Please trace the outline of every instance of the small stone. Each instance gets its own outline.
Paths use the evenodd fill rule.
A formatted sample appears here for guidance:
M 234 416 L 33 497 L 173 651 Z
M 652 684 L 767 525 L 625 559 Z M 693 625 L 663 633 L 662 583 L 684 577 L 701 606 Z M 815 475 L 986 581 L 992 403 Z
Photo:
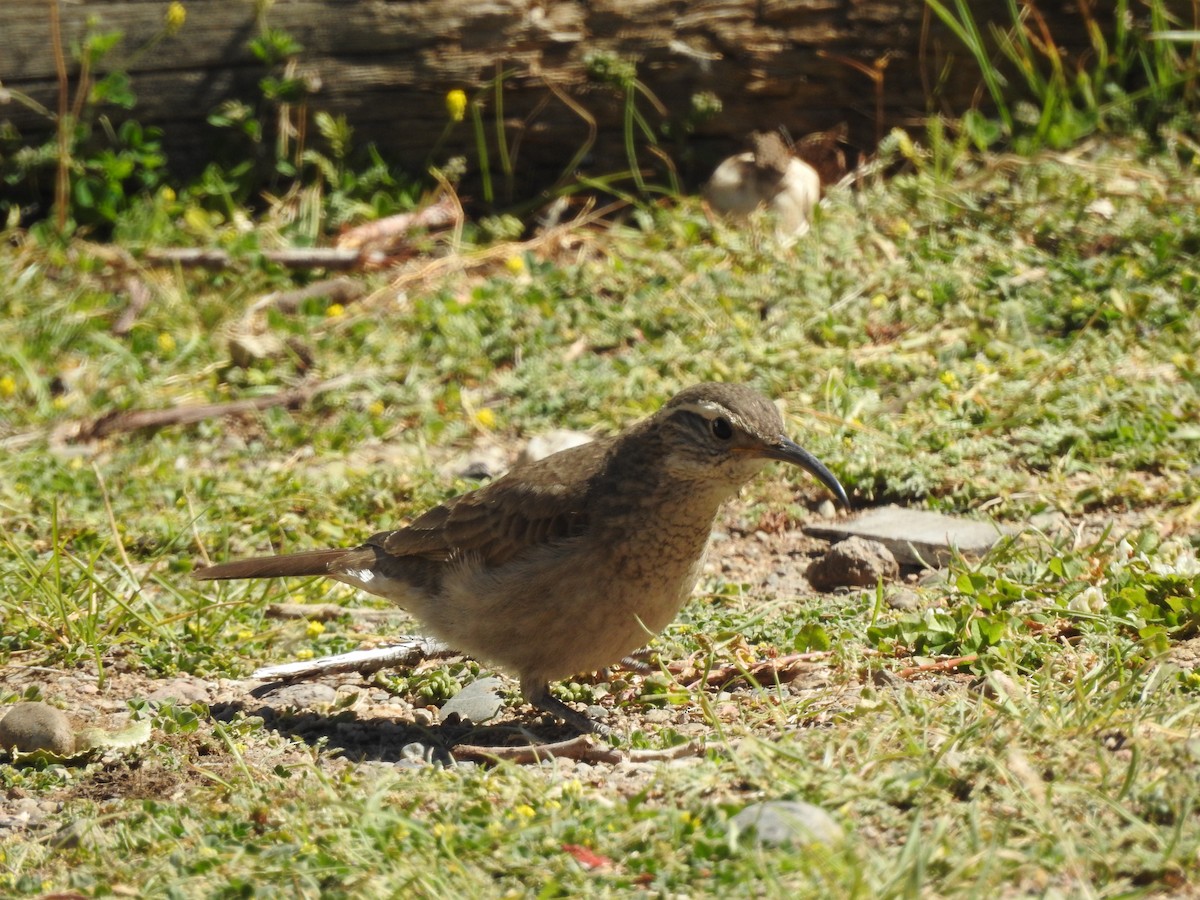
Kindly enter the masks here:
M 270 706 L 279 708 L 288 707 L 299 709 L 321 708 L 333 704 L 337 698 L 335 689 L 327 685 L 319 683 L 302 682 L 291 684 L 286 684 L 262 694 L 261 698 Z
M 495 718 L 504 707 L 504 700 L 500 693 L 503 683 L 501 679 L 494 677 L 485 677 L 470 683 L 444 704 L 441 709 L 441 721 L 447 721 L 449 717 L 456 714 L 461 719 L 478 725 Z
M 775 800 L 753 804 L 744 808 L 730 822 L 730 829 L 735 835 L 753 829 L 755 842 L 761 845 L 803 845 L 815 843 L 835 844 L 843 839 L 843 831 L 830 814 L 818 806 L 801 801 L 785 801 Z
M 822 518 L 831 519 L 837 515 L 837 506 L 832 500 L 824 499 L 818 506 L 817 511 L 817 515 Z
M 434 725 L 437 720 L 436 714 L 432 711 L 424 707 L 417 707 L 412 710 L 412 719 L 414 724 L 419 726 L 426 727 Z
M 588 433 L 564 429 L 557 429 L 540 435 L 536 435 L 530 439 L 521 452 L 518 459 L 518 463 L 526 463 L 536 461 L 563 450 L 589 443 L 594 439 Z
M 171 679 L 159 684 L 145 699 L 155 702 L 173 701 L 188 704 L 199 702 L 207 704 L 211 703 L 211 697 L 210 684 L 200 679 L 185 676 Z
M 75 751 L 75 733 L 70 721 L 64 712 L 46 703 L 38 701 L 16 703 L 0 721 L 0 749 L 14 749 L 21 752 L 47 751 L 61 757 L 71 756 Z
M 885 601 L 891 609 L 902 611 L 914 611 L 921 608 L 921 596 L 914 591 L 904 588 L 900 588 L 888 592 Z
M 836 544 L 822 557 L 809 566 L 806 576 L 813 587 L 819 590 L 829 590 L 842 586 L 874 587 L 881 579 L 885 582 L 893 580 L 899 575 L 899 568 L 895 558 L 886 546 L 854 536 Z

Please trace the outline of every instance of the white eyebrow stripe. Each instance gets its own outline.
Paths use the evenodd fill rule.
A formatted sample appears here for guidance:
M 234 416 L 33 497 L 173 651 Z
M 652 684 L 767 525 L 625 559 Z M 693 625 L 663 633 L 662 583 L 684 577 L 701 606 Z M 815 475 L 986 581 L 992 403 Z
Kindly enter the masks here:
M 722 405 L 712 401 L 698 400 L 679 405 L 676 409 L 680 411 L 689 412 L 700 416 L 709 422 L 718 416 L 722 416 L 728 419 L 734 427 L 742 431 L 750 430 L 743 419 Z

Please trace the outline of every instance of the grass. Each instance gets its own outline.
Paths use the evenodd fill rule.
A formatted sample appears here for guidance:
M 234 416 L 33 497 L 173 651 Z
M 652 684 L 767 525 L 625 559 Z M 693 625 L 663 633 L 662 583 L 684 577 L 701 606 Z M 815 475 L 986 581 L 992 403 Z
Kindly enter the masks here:
M 137 271 L 153 299 L 127 338 L 109 331 L 125 302 L 121 277 L 98 247 L 51 248 L 12 234 L 0 251 L 0 665 L 14 680 L 0 702 L 26 695 L 24 666 L 44 666 L 40 695 L 62 704 L 71 679 L 97 677 L 101 696 L 154 716 L 154 740 L 81 766 L 0 767 L 6 801 L 48 800 L 45 829 L 0 831 L 0 893 L 175 896 L 624 895 L 629 893 L 797 896 L 1111 896 L 1194 891 L 1200 839 L 1195 775 L 1200 678 L 1186 653 L 1200 620 L 1198 541 L 1200 226 L 1194 160 L 1183 151 L 1099 142 L 1068 154 L 951 159 L 911 145 L 903 174 L 829 199 L 809 240 L 781 255 L 762 230 L 713 224 L 694 206 L 646 208 L 569 246 L 520 246 L 494 264 L 467 255 L 457 272 L 393 285 L 380 273 L 372 300 L 340 311 L 314 300 L 295 315 L 267 314 L 263 326 L 307 348 L 242 370 L 229 365 L 225 340 L 254 298 L 291 282 L 265 265 L 234 273 Z M 366 602 L 328 584 L 198 586 L 187 573 L 204 558 L 351 542 L 469 486 L 442 467 L 475 441 L 510 443 L 553 426 L 613 430 L 651 410 L 682 385 L 703 379 L 748 380 L 787 402 L 793 436 L 831 465 L 860 505 L 896 501 L 994 517 L 1025 532 L 981 562 L 957 561 L 945 579 L 919 587 L 921 610 L 892 611 L 871 591 L 829 596 L 776 595 L 713 577 L 658 644 L 665 658 L 726 663 L 829 644 L 832 654 L 794 684 L 716 694 L 669 683 L 620 696 L 638 746 L 674 743 L 681 713 L 720 744 L 701 759 L 679 764 L 413 767 L 345 760 L 332 751 L 353 710 L 316 717 L 326 739 L 294 740 L 313 720 L 265 721 L 250 710 L 154 708 L 123 692 L 173 676 L 243 677 L 257 666 L 370 641 L 348 618 L 316 628 L 264 618 L 267 600 Z M 344 374 L 353 379 L 303 408 L 76 445 L 70 427 L 113 410 L 253 396 Z M 848 832 L 838 847 L 771 848 L 727 832 L 731 815 L 762 798 L 800 798 L 827 808 Z M 818 493 L 802 477 L 776 470 L 749 489 L 735 518 L 744 529 L 801 518 Z M 963 673 L 901 679 L 886 674 L 939 656 L 973 654 Z M 1060 514 L 1071 528 L 1027 525 Z

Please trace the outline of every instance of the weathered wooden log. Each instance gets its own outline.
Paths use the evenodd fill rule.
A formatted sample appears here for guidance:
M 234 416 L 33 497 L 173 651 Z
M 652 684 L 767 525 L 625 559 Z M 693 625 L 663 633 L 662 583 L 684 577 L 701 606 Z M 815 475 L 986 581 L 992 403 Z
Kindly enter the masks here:
M 124 32 L 124 40 L 99 68 L 126 70 L 138 98 L 134 110 L 108 113 L 160 127 L 173 168 L 193 172 L 210 158 L 217 139 L 207 114 L 232 97 L 261 107 L 259 82 L 268 72 L 247 45 L 266 26 L 289 33 L 303 48 L 291 73 L 313 86 L 308 107 L 347 115 L 359 146 L 374 142 L 386 158 L 416 172 L 458 154 L 479 165 L 471 114 L 448 129 L 446 94 L 459 88 L 481 103 L 493 174 L 499 179 L 496 93 L 486 86 L 503 72 L 501 126 L 511 153 L 518 196 L 554 181 L 568 166 L 601 175 L 626 168 L 624 95 L 595 81 L 598 57 L 636 59 L 638 78 L 661 104 L 662 116 L 643 95 L 635 98 L 655 128 L 668 121 L 670 133 L 659 137 L 689 183 L 698 184 L 721 157 L 741 149 L 749 132 L 785 127 L 794 137 L 848 122 L 850 144 L 869 149 L 882 129 L 916 120 L 938 103 L 962 112 L 979 89 L 978 71 L 964 49 L 919 0 L 515 0 L 278 0 L 268 5 L 227 0 L 184 0 L 186 23 L 173 37 L 163 37 L 164 0 L 58 0 L 64 48 L 77 45 L 88 26 Z M 58 103 L 48 0 L 5 0 L 0 5 L 0 81 L 52 111 Z M 1074 5 L 1046 2 L 1039 7 L 1059 44 L 1087 48 L 1084 20 Z M 46 134 L 54 127 L 46 115 L 10 100 L 0 114 L 26 135 Z M 722 112 L 704 121 L 693 122 L 695 97 L 707 93 L 721 99 Z M 971 0 L 979 21 L 1006 16 L 1004 4 Z M 1091 3 L 1103 26 L 1111 24 L 1112 4 Z M 73 79 L 79 65 L 67 57 Z

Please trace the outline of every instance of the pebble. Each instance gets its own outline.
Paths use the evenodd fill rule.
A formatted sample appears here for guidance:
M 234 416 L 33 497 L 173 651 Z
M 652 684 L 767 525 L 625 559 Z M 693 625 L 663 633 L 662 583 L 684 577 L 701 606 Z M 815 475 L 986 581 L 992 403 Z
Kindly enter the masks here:
M 426 727 L 434 725 L 437 720 L 437 713 L 424 707 L 417 707 L 412 710 L 412 719 L 415 725 Z
M 64 712 L 42 701 L 28 701 L 14 704 L 0 722 L 0 748 L 15 749 L 22 752 L 47 751 L 61 757 L 71 756 L 75 751 L 75 733 L 70 721 Z
M 805 574 L 813 588 L 820 590 L 830 590 L 841 586 L 873 587 L 882 579 L 884 583 L 897 579 L 899 568 L 895 557 L 889 549 L 881 543 L 857 537 L 850 537 L 832 546 L 825 555 L 811 564 Z
M 919 594 L 909 589 L 901 588 L 889 592 L 886 597 L 886 602 L 889 608 L 901 611 L 914 611 L 921 608 L 921 598 Z
M 484 677 L 471 682 L 441 707 L 441 717 L 443 721 L 456 714 L 461 719 L 477 724 L 481 724 L 495 718 L 504 707 L 504 700 L 499 692 L 503 684 L 501 678 L 491 677 Z
M 334 703 L 337 697 L 335 689 L 325 684 L 310 682 L 301 682 L 292 684 L 285 684 L 261 695 L 262 701 L 272 707 L 290 707 L 301 709 L 322 707 Z
M 158 687 L 145 698 L 155 702 L 174 701 L 189 704 L 198 702 L 207 704 L 211 703 L 211 685 L 201 679 L 185 677 L 178 677 L 160 683 Z
M 735 836 L 753 828 L 755 843 L 762 845 L 800 845 L 816 843 L 832 844 L 841 841 L 844 835 L 843 831 L 830 814 L 820 807 L 803 801 L 772 800 L 749 805 L 742 810 L 729 821 L 730 830 Z

